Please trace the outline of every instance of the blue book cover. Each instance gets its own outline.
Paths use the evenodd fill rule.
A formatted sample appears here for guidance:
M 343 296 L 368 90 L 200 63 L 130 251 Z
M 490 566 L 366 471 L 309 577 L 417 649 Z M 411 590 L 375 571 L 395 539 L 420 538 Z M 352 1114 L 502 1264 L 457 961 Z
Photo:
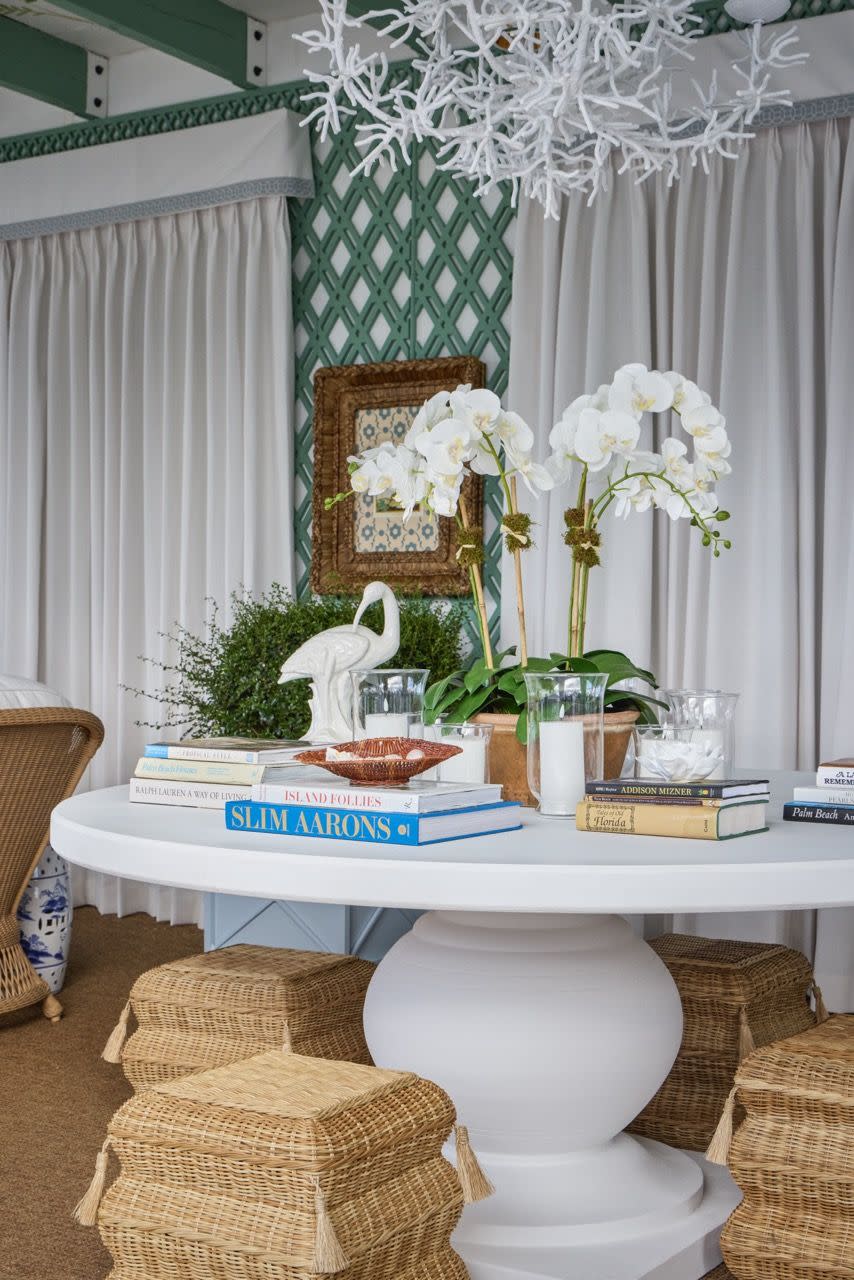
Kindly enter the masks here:
M 225 826 L 230 830 L 387 844 L 416 845 L 520 828 L 519 804 L 515 802 L 500 802 L 490 805 L 426 815 L 414 813 L 371 812 L 325 808 L 306 805 L 282 805 L 246 800 L 228 801 L 225 807 Z M 473 826 L 480 829 L 451 831 L 452 826 L 467 828 Z M 484 815 L 468 821 L 464 815 Z

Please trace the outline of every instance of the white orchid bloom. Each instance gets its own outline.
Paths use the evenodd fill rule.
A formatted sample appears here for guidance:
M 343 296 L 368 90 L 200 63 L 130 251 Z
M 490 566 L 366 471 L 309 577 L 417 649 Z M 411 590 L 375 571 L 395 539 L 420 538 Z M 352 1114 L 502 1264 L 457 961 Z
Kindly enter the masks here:
M 724 448 L 728 442 L 724 417 L 713 405 L 707 404 L 685 411 L 680 415 L 683 429 L 694 438 L 695 448 L 703 452 L 715 453 Z
M 623 413 L 639 415 L 646 411 L 659 412 L 670 408 L 673 403 L 673 386 L 660 372 L 647 370 L 643 365 L 634 364 L 625 366 L 616 373 L 608 393 L 608 408 Z
M 533 449 L 534 441 L 534 433 L 521 416 L 511 411 L 503 411 L 497 421 L 496 432 L 501 443 L 508 452 L 512 449 L 521 452 L 529 452 Z
M 454 417 L 467 425 L 472 433 L 477 439 L 482 434 L 490 434 L 495 427 L 501 413 L 500 400 L 496 394 L 486 389 L 472 389 L 467 386 L 460 386 L 450 397 L 450 406 Z
M 410 448 L 416 447 L 414 442 L 424 432 L 430 430 L 440 422 L 452 415 L 449 405 L 449 393 L 444 390 L 427 399 L 415 416 L 404 438 L 403 444 Z
M 475 473 L 486 476 L 499 476 L 500 470 L 497 459 L 484 443 L 483 436 L 479 442 L 469 463 L 470 469 Z
M 444 477 L 442 482 L 434 483 L 428 493 L 427 502 L 431 509 L 439 516 L 452 517 L 456 515 L 463 479 L 462 473 L 461 475 Z
M 673 520 L 690 517 L 692 513 L 682 493 L 674 491 L 662 478 L 652 477 L 649 482 L 652 493 L 652 502 L 654 506 L 663 511 Z
M 694 466 L 698 487 L 707 488 L 714 484 L 719 478 L 731 473 L 732 467 L 726 459 L 731 451 L 731 446 L 728 440 L 725 448 L 717 452 L 711 453 L 697 451 L 695 455 Z
M 427 478 L 424 471 L 424 461 L 415 451 L 403 445 L 397 447 L 394 458 L 388 461 L 387 470 L 394 480 L 394 499 L 403 510 L 403 521 L 409 520 L 416 506 L 425 500 L 427 489 Z
M 602 412 L 589 407 L 581 412 L 575 440 L 575 451 L 578 458 L 587 464 L 591 471 L 601 470 L 607 466 L 615 453 L 629 457 L 636 446 L 640 433 L 640 425 L 637 419 L 628 414 L 612 410 Z
M 374 451 L 374 455 L 370 462 L 372 469 L 371 479 L 366 492 L 374 497 L 393 493 L 401 473 L 401 467 L 399 459 L 397 446 L 390 441 L 385 442 Z
M 621 481 L 615 491 L 615 503 L 614 512 L 616 517 L 626 519 L 633 509 L 633 500 L 637 499 L 641 492 L 642 478 L 638 476 L 630 476 Z
M 507 458 L 511 465 L 513 475 L 517 475 L 525 485 L 531 494 L 535 496 L 540 492 L 546 492 L 554 487 L 554 479 L 547 467 L 534 461 L 530 452 L 526 450 L 517 450 L 511 446 L 506 449 Z
M 428 469 L 433 473 L 444 475 L 456 475 L 461 473 L 465 464 L 475 455 L 476 439 L 471 429 L 464 421 L 451 417 L 443 420 L 428 431 L 422 432 L 415 442 L 417 448 L 427 461 Z
M 684 442 L 670 436 L 662 442 L 661 453 L 665 475 L 682 488 L 690 488 L 693 484 L 693 474 L 691 465 L 687 458 L 687 447 Z
M 711 400 L 708 394 L 704 392 L 693 382 L 673 370 L 662 374 L 673 388 L 673 409 L 680 414 L 711 404 Z

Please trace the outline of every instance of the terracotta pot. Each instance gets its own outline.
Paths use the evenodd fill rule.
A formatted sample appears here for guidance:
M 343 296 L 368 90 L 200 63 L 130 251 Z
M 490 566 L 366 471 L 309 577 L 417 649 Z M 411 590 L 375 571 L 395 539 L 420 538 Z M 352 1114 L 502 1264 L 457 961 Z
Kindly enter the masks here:
M 536 800 L 527 786 L 527 749 L 516 737 L 516 714 L 480 713 L 472 717 L 473 722 L 493 726 L 489 749 L 489 774 L 491 782 L 503 784 L 503 799 L 519 802 L 526 806 L 536 807 Z
M 492 726 L 493 730 L 489 750 L 489 766 L 490 782 L 503 784 L 503 799 L 518 801 L 527 807 L 536 807 L 536 799 L 529 789 L 527 779 L 527 749 L 516 737 L 516 716 L 512 714 L 480 713 L 472 718 L 473 722 Z M 604 778 L 609 779 L 619 777 L 623 766 L 632 729 L 640 713 L 636 709 L 617 712 L 606 712 L 604 719 Z

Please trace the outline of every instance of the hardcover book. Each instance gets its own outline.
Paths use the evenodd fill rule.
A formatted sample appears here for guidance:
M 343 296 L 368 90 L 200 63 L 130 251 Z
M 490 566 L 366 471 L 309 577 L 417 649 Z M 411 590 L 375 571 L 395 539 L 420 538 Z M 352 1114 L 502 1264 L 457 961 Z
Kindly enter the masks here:
M 138 761 L 135 771 L 136 778 L 157 778 L 175 781 L 233 784 L 250 784 L 265 781 L 280 781 L 294 774 L 296 767 L 292 764 L 281 764 L 271 765 L 197 759 L 190 760 L 144 756 Z M 309 771 L 306 766 L 299 766 L 297 771 L 301 770 L 304 777 L 310 779 L 315 771 Z
M 854 787 L 854 759 L 847 758 L 820 763 L 817 770 L 816 778 L 817 786 L 822 787 Z
M 184 760 L 218 761 L 227 763 L 264 764 L 278 764 L 287 762 L 299 751 L 306 749 L 310 744 L 301 741 L 219 737 L 206 739 L 189 739 L 176 743 L 159 742 L 147 744 L 144 751 L 144 757 Z
M 470 809 L 424 815 L 408 812 L 374 812 L 323 808 L 307 805 L 279 805 L 237 800 L 226 805 L 225 816 L 227 829 L 236 831 L 393 845 L 420 845 L 512 830 L 521 828 L 520 804 L 512 802 L 502 802 Z
M 793 801 L 801 803 L 812 803 L 832 805 L 854 806 L 854 787 L 837 786 L 839 787 L 794 787 L 793 792 Z
M 768 796 L 770 785 L 768 779 L 727 779 L 697 782 L 665 782 L 652 779 L 627 779 L 587 782 L 586 789 L 588 796 L 623 797 L 629 800 L 648 798 L 661 802 L 673 799 L 720 799 L 745 796 Z
M 749 801 L 719 806 L 656 805 L 615 802 L 608 804 L 583 801 L 576 808 L 576 825 L 579 830 L 605 833 L 667 836 L 711 840 L 722 840 L 766 830 L 766 803 Z
M 164 779 L 149 779 L 133 778 L 130 782 L 129 799 L 133 802 L 200 808 L 223 809 L 229 800 L 249 799 L 252 787 L 247 784 L 211 784 L 187 782 L 177 782 Z
M 801 803 L 789 802 L 783 806 L 783 818 L 788 821 L 794 821 L 854 826 L 854 806 L 831 805 L 812 803 Z
M 343 782 L 304 781 L 295 777 L 293 783 L 258 783 L 252 787 L 252 799 L 263 803 L 284 804 L 300 804 L 318 807 L 372 811 L 422 813 L 441 812 L 498 803 L 503 796 L 500 784 L 481 784 L 426 782 L 414 779 L 406 787 L 350 786 Z

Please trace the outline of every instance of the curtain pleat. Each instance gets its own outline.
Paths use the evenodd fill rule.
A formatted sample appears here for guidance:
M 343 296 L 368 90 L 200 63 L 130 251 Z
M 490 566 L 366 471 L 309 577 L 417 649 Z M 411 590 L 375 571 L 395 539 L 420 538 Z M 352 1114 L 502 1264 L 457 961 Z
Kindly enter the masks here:
M 243 586 L 256 593 L 275 581 L 293 587 L 292 421 L 293 411 L 289 232 L 284 198 L 264 198 L 203 210 L 0 244 L 0 670 L 41 679 L 102 717 L 108 734 L 89 772 L 90 786 L 125 782 L 151 730 L 133 722 L 158 718 L 158 707 L 124 692 L 121 685 L 153 691 L 159 678 L 139 655 L 166 661 L 172 654 L 162 634 L 177 621 L 195 631 L 204 628 L 208 598 L 216 599 L 227 619 L 230 593 Z M 144 910 L 173 921 L 199 918 L 199 896 L 87 875 L 77 877 L 76 896 L 108 910 Z
M 741 692 L 737 718 L 737 763 L 755 769 L 814 768 L 818 758 L 850 754 L 854 740 L 854 536 L 854 436 L 849 408 L 854 401 L 854 142 L 848 118 L 760 132 L 737 162 L 713 159 L 709 174 L 689 168 L 671 189 L 661 180 L 638 186 L 621 177 L 589 209 L 581 199 L 566 199 L 559 224 L 544 222 L 540 208 L 522 202 L 515 246 L 509 404 L 538 430 L 543 454 L 549 429 L 569 400 L 609 379 L 628 360 L 682 372 L 708 391 L 727 417 L 734 472 L 718 486 L 722 505 L 732 511 L 733 550 L 714 562 L 685 525 L 648 513 L 603 526 L 603 568 L 591 574 L 587 646 L 619 647 L 656 672 L 662 685 L 727 688 Z M 854 1008 L 854 912 L 844 911 L 678 917 L 677 927 L 723 936 L 780 938 L 813 954 L 831 1008 Z M 561 539 L 569 488 L 531 504 L 538 528 L 537 549 L 525 556 L 530 648 L 535 654 L 565 647 L 570 561 Z M 512 577 L 504 566 L 503 641 L 515 641 Z M 671 424 L 656 421 L 656 445 Z

